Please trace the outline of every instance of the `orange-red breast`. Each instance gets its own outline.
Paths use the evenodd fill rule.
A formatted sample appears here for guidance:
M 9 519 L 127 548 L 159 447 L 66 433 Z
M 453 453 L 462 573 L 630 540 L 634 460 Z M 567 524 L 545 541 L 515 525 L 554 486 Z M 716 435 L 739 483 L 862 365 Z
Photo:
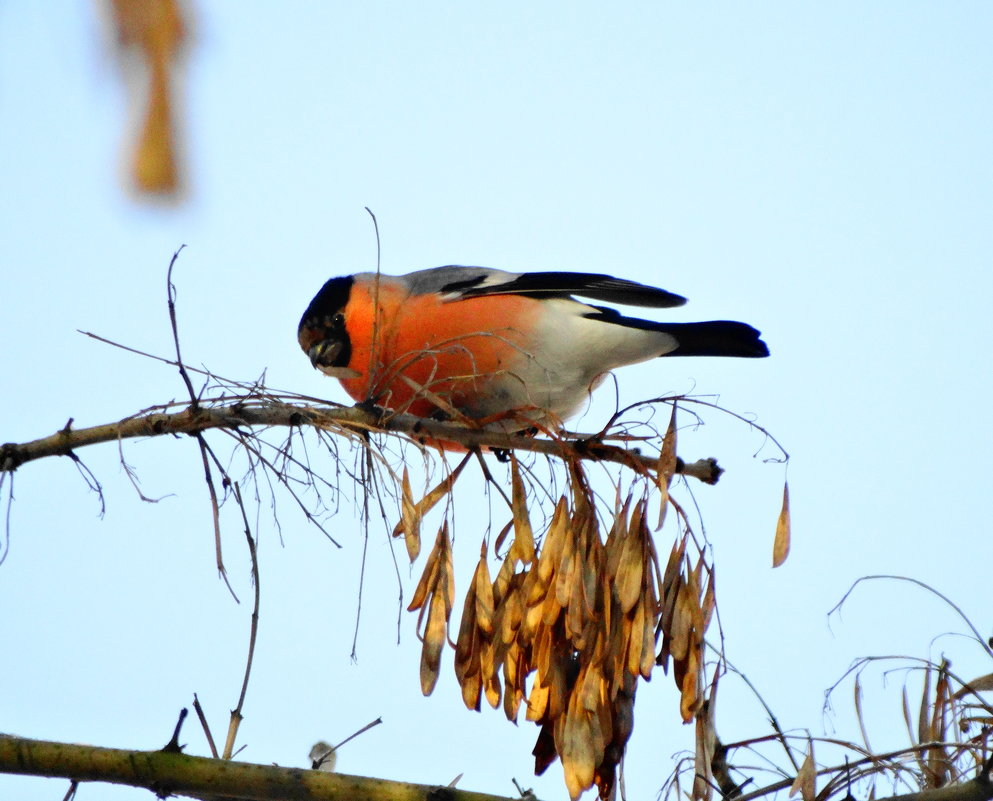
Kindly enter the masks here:
M 512 418 L 520 430 L 535 422 L 557 423 L 576 413 L 611 369 L 661 356 L 714 356 L 765 357 L 769 352 L 758 331 L 741 322 L 664 323 L 626 317 L 614 309 L 580 302 L 573 295 L 603 302 L 655 308 L 681 306 L 686 299 L 664 290 L 605 275 L 557 272 L 513 273 L 480 267 L 444 266 L 397 276 L 365 273 L 329 279 L 313 299 L 299 323 L 298 341 L 316 369 L 339 379 L 351 398 L 423 417 L 447 417 L 456 412 L 474 420 Z

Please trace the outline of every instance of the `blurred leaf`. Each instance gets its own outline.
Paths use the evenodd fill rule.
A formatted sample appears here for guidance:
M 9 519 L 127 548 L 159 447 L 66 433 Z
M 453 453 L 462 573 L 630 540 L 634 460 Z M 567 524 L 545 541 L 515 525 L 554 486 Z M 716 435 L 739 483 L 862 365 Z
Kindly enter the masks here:
M 857 719 L 865 748 L 867 753 L 872 753 L 872 749 L 868 739 L 862 708 L 862 692 L 860 680 L 857 673 L 854 682 L 854 702 Z
M 136 187 L 140 192 L 174 196 L 180 186 L 173 106 L 174 83 L 177 77 L 177 68 L 186 34 L 186 28 L 177 0 L 112 0 L 110 6 L 120 46 L 136 51 L 141 63 L 140 75 L 145 83 L 132 99 L 133 106 L 143 106 L 143 112 L 133 114 L 133 118 L 142 120 L 131 160 L 130 172 Z M 132 64 L 126 61 L 123 67 L 130 71 Z
M 790 548 L 791 534 L 788 482 L 784 486 L 782 509 L 777 522 L 773 553 L 773 567 L 779 567 L 784 563 L 788 556 Z
M 694 779 L 692 787 L 692 801 L 710 801 L 713 795 L 713 785 L 712 768 L 717 740 L 717 735 L 714 721 L 713 706 L 708 702 L 696 717 L 695 728 L 695 763 Z
M 814 760 L 814 744 L 810 739 L 807 754 L 791 787 L 788 795 L 791 797 L 800 792 L 803 801 L 814 801 L 816 794 L 816 766 Z

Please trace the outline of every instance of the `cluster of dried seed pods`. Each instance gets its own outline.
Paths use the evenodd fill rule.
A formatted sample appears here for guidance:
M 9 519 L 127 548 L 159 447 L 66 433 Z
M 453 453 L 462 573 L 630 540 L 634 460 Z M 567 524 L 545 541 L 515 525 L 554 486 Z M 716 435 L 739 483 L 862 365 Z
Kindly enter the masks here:
M 495 579 L 490 578 L 486 542 L 466 593 L 456 646 L 455 670 L 467 708 L 479 710 L 483 695 L 494 709 L 502 704 L 506 717 L 515 722 L 523 703 L 526 717 L 541 727 L 535 749 L 536 773 L 542 773 L 557 756 L 562 761 L 567 787 L 573 799 L 595 783 L 602 799 L 608 797 L 633 724 L 633 707 L 638 677 L 648 680 L 656 664 L 667 672 L 670 659 L 681 698 L 680 709 L 684 721 L 691 721 L 704 703 L 703 638 L 715 605 L 712 572 L 700 556 L 693 565 L 687 553 L 688 536 L 684 534 L 673 546 L 664 570 L 660 568 L 644 499 L 621 504 L 606 537 L 602 536 L 594 497 L 578 462 L 571 465 L 572 493 L 560 498 L 537 550 L 527 512 L 525 492 L 516 463 L 512 462 L 512 502 L 514 539 L 502 560 Z M 426 695 L 435 686 L 454 596 L 448 526 L 442 526 L 409 609 L 419 610 L 422 641 L 421 684 Z M 408 538 L 412 514 L 407 512 L 408 522 L 399 526 Z M 407 511 L 418 506 L 405 500 Z

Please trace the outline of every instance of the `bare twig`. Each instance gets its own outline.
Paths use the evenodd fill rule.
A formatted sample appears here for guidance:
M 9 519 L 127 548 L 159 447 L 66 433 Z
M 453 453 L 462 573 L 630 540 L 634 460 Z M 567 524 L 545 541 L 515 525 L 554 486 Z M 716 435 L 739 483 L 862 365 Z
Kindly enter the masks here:
M 355 732 L 350 735 L 333 747 L 334 752 L 335 751 L 339 750 L 342 746 L 378 725 L 382 724 L 382 717 L 378 717 L 378 718 L 365 725 Z
M 233 488 L 236 500 L 241 511 L 244 524 L 244 530 L 251 559 L 252 571 L 252 579 L 254 587 L 254 603 L 251 619 L 249 645 L 244 676 L 238 702 L 231 714 L 228 732 L 222 758 L 231 760 L 238 729 L 243 718 L 242 712 L 249 682 L 253 661 L 258 629 L 260 601 L 260 590 L 259 571 L 256 545 L 252 535 L 238 482 L 234 482 Z
M 197 715 L 207 740 L 210 751 L 213 758 L 218 758 L 219 756 L 217 748 L 203 709 L 201 705 L 197 694 L 194 693 L 193 707 Z
M 993 658 L 993 648 L 990 644 L 978 631 L 966 614 L 952 600 L 923 581 L 909 577 L 896 575 L 882 574 L 862 576 L 855 581 L 841 599 L 829 612 L 829 616 L 840 610 L 850 596 L 860 583 L 875 580 L 890 580 L 907 582 L 916 585 L 939 598 L 954 611 L 970 630 L 976 640 L 989 656 Z
M 191 407 L 194 412 L 197 410 L 198 402 L 197 394 L 194 389 L 181 356 L 176 311 L 176 289 L 172 279 L 173 269 L 180 254 L 185 247 L 185 243 L 179 247 L 172 257 L 167 272 L 167 303 L 176 356 L 176 365 L 189 393 L 191 403 Z

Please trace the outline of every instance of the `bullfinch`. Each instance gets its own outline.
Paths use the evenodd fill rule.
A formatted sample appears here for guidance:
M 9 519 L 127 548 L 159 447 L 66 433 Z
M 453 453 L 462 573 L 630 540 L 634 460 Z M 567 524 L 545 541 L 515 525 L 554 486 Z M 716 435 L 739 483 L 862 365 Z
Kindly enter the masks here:
M 757 330 L 745 323 L 724 320 L 692 323 L 656 322 L 623 315 L 615 309 L 576 299 L 640 307 L 665 308 L 683 305 L 687 299 L 661 289 L 607 275 L 564 272 L 513 273 L 481 267 L 443 266 L 395 276 L 369 272 L 329 279 L 307 307 L 298 327 L 298 342 L 316 369 L 338 379 L 352 399 L 423 417 L 448 418 L 460 416 L 476 421 L 509 421 L 500 427 L 518 431 L 536 424 L 557 425 L 581 409 L 591 393 L 612 369 L 662 356 L 707 356 L 766 357 L 769 353 Z

